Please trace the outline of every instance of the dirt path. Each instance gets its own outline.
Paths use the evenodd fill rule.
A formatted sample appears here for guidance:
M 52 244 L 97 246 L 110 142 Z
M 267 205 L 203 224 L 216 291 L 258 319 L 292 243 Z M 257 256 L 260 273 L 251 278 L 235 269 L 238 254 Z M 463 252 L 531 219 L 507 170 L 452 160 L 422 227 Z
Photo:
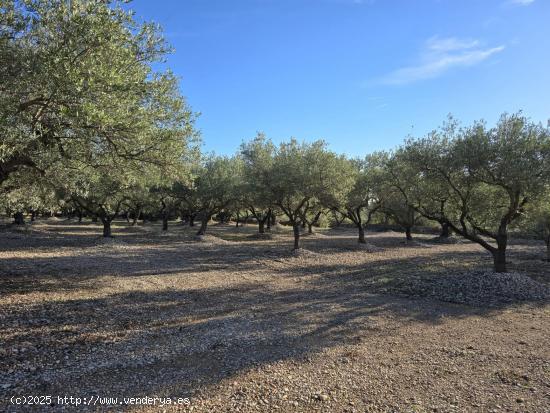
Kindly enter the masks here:
M 419 296 L 417 290 L 409 288 L 413 281 L 474 268 L 490 268 L 490 258 L 474 244 L 436 245 L 421 237 L 413 244 L 403 243 L 401 233 L 369 234 L 374 253 L 357 247 L 353 232 L 336 231 L 303 239 L 306 252 L 296 256 L 289 251 L 290 237 L 283 229 L 266 241 L 253 238 L 254 227 L 239 229 L 221 225 L 211 227 L 211 237 L 202 242 L 193 241 L 192 232 L 174 224 L 167 235 L 152 227 L 114 227 L 118 237 L 111 243 L 97 238 L 98 226 L 52 221 L 35 225 L 30 233 L 2 232 L 0 254 L 0 411 L 45 411 L 44 406 L 19 407 L 9 403 L 10 396 L 54 395 L 53 406 L 46 411 L 162 411 L 401 412 L 547 412 L 550 405 L 550 305 L 540 301 L 513 302 L 494 307 L 459 305 Z M 174 406 L 98 405 L 60 406 L 56 396 L 93 397 L 187 397 L 191 403 Z M 550 281 L 549 265 L 537 260 L 543 246 L 518 243 L 511 246 L 510 267 L 544 284 Z

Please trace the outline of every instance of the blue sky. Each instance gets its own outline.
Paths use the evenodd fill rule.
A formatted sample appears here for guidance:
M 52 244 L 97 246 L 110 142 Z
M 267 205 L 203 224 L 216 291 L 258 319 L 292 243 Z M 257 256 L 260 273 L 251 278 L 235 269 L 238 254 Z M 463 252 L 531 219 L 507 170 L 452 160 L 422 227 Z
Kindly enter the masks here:
M 176 49 L 166 63 L 181 79 L 181 88 L 194 110 L 202 113 L 198 125 L 202 132 L 205 150 L 225 154 L 234 153 L 242 141 L 254 137 L 257 131 L 263 131 L 277 143 L 292 136 L 302 140 L 325 139 L 333 150 L 355 156 L 397 146 L 409 134 L 420 136 L 435 128 L 451 113 L 465 123 L 481 118 L 494 125 L 501 113 L 521 110 L 532 119 L 545 125 L 550 117 L 550 0 L 180 0 L 136 0 L 130 5 L 140 19 L 156 22 L 163 26 L 166 39 Z

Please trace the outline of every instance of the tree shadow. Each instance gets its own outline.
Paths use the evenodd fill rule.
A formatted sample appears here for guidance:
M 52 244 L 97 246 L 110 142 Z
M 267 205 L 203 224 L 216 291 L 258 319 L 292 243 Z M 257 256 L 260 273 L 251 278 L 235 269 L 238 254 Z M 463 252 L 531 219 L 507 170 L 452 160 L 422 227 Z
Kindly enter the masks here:
M 4 352 L 0 353 L 0 382 L 10 386 L 0 389 L 0 396 L 33 393 L 48 394 L 149 396 L 156 395 L 187 397 L 248 370 L 285 360 L 300 361 L 331 348 L 354 345 L 405 323 L 436 325 L 449 318 L 488 317 L 520 303 L 511 303 L 498 309 L 449 304 L 428 299 L 395 296 L 393 288 L 413 277 L 434 276 L 446 271 L 458 271 L 478 263 L 484 252 L 476 250 L 453 251 L 454 261 L 447 260 L 451 246 L 438 249 L 419 248 L 407 256 L 341 250 L 334 250 L 333 261 L 322 259 L 323 254 L 333 248 L 324 237 L 304 240 L 305 247 L 319 254 L 305 259 L 292 255 L 287 246 L 268 241 L 221 244 L 200 244 L 176 237 L 154 238 L 138 238 L 117 248 L 87 248 L 60 256 L 11 257 L 0 259 L 1 270 L 23 268 L 20 272 L 3 277 L 2 294 L 50 292 L 81 290 L 78 298 L 47 300 L 24 304 L 3 304 L 0 316 Z M 92 294 L 103 276 L 129 277 L 175 275 L 180 278 L 192 274 L 205 275 L 214 270 L 221 276 L 225 269 L 236 275 L 260 269 L 281 280 L 281 284 L 261 281 L 261 275 L 249 282 L 234 282 L 215 287 L 185 287 L 184 282 L 173 288 Z M 407 252 L 412 247 L 396 245 L 395 238 L 384 236 L 379 243 L 374 236 L 370 241 L 385 248 L 393 245 Z M 344 255 L 361 253 L 369 259 L 358 262 L 343 262 Z M 334 242 L 348 246 L 352 234 Z M 527 302 L 527 306 L 546 305 Z
M 412 301 L 388 295 L 379 295 L 341 285 L 339 290 L 328 289 L 329 284 L 308 288 L 269 289 L 262 285 L 245 283 L 226 288 L 205 288 L 174 291 L 132 292 L 113 294 L 106 297 L 41 303 L 22 308 L 18 306 L 6 307 L 2 316 L 7 353 L 1 360 L 0 380 L 14 389 L 10 394 L 37 391 L 47 394 L 123 394 L 131 387 L 133 395 L 165 395 L 185 397 L 194 395 L 197 390 L 252 368 L 288 359 L 301 360 L 329 348 L 357 344 L 370 335 L 380 334 L 379 317 L 400 322 L 438 323 L 441 317 L 463 317 L 485 315 L 489 310 L 422 301 Z

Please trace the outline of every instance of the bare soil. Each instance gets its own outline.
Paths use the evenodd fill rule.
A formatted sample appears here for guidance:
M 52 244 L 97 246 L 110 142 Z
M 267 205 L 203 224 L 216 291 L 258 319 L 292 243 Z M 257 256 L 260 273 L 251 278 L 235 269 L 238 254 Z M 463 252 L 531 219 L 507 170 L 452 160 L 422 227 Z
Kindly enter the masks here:
M 494 283 L 467 281 L 491 272 L 491 257 L 474 243 L 431 243 L 432 235 L 417 235 L 415 242 L 405 242 L 403 234 L 392 232 L 368 233 L 368 247 L 358 247 L 354 230 L 321 231 L 323 236 L 305 236 L 301 253 L 293 254 L 291 232 L 283 227 L 266 237 L 255 237 L 256 226 L 211 225 L 201 241 L 195 239 L 194 230 L 172 222 L 167 234 L 160 231 L 160 223 L 131 227 L 119 221 L 113 226 L 114 240 L 102 240 L 100 225 L 51 219 L 18 231 L 6 227 L 0 234 L 0 411 L 49 411 L 338 412 L 549 412 L 550 402 L 550 305 L 547 296 L 550 279 L 550 264 L 544 261 L 544 245 L 536 242 L 512 241 L 508 258 L 510 273 L 502 278 L 496 302 L 487 295 Z M 55 402 L 57 396 L 92 397 L 189 397 L 190 405 L 171 406 L 101 405 L 62 406 Z M 25 406 L 10 404 L 11 396 L 53 395 L 53 406 Z

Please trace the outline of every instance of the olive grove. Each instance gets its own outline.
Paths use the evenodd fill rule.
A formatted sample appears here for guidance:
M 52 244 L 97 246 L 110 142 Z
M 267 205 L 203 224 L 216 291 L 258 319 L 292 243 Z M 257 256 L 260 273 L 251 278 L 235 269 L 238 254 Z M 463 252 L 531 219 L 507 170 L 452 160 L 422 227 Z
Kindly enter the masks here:
M 24 225 L 27 216 L 59 214 L 101 221 L 105 238 L 113 236 L 112 221 L 123 216 L 135 226 L 144 217 L 162 220 L 162 230 L 168 230 L 168 220 L 179 217 L 191 226 L 200 221 L 197 235 L 205 235 L 210 221 L 218 216 L 240 220 L 243 213 L 254 221 L 260 234 L 268 233 L 277 219 L 292 229 L 294 249 L 299 249 L 304 229 L 311 233 L 325 215 L 357 229 L 359 243 L 366 243 L 368 225 L 387 221 L 402 228 L 409 241 L 417 224 L 440 226 L 440 237 L 449 237 L 452 232 L 482 246 L 492 255 L 495 272 L 506 272 L 506 252 L 511 230 L 520 228 L 545 242 L 550 256 L 550 130 L 532 122 L 522 114 L 503 115 L 493 128 L 480 121 L 462 128 L 453 118 L 423 138 L 409 139 L 393 151 L 369 154 L 358 160 L 332 152 L 323 141 L 301 142 L 293 138 L 276 145 L 262 133 L 243 143 L 233 157 L 200 153 L 200 134 L 195 126 L 196 116 L 180 92 L 178 80 L 170 71 L 155 70 L 170 50 L 156 24 L 140 23 L 116 1 L 54 0 L 17 1 L 0 0 L 0 207 L 19 225 Z

